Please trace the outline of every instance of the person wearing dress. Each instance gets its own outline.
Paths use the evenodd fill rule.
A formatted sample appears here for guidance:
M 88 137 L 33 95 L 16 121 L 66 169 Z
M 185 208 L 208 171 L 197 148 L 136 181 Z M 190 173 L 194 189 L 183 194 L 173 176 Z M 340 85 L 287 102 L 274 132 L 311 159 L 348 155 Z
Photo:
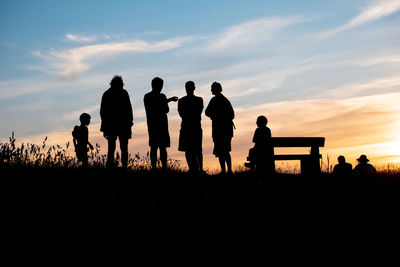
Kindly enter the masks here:
M 194 95 L 195 85 L 193 81 L 189 81 L 185 83 L 185 88 L 187 95 L 179 99 L 178 104 L 178 113 L 182 119 L 179 140 L 178 150 L 185 152 L 185 155 L 189 170 L 192 173 L 199 173 L 203 172 L 202 138 L 201 115 L 204 107 L 202 98 Z

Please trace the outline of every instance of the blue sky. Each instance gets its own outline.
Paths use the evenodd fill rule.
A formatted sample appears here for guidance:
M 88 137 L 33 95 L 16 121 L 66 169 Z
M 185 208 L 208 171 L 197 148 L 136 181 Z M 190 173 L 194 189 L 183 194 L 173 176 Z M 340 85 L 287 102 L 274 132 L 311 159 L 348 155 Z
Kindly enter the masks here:
M 150 80 L 159 75 L 165 82 L 164 93 L 181 97 L 184 93 L 184 83 L 188 80 L 195 81 L 198 95 L 202 96 L 207 104 L 211 96 L 209 87 L 213 81 L 220 81 L 237 114 L 233 156 L 240 162 L 245 159 L 255 125 L 255 117 L 264 113 L 269 119 L 272 132 L 274 136 L 326 136 L 327 144 L 324 152 L 334 157 L 343 151 L 353 158 L 366 151 L 379 162 L 400 160 L 400 113 L 398 104 L 400 84 L 400 0 L 337 1 L 86 1 L 0 1 L 0 117 L 1 121 L 0 138 L 5 140 L 14 129 L 19 140 L 38 140 L 49 134 L 49 142 L 64 143 L 70 139 L 70 133 L 80 113 L 85 111 L 92 114 L 91 138 L 104 145 L 98 126 L 100 120 L 98 112 L 101 96 L 114 74 L 121 74 L 133 103 L 135 120 L 134 137 L 130 146 L 131 152 L 145 152 L 147 148 L 145 119 L 142 100 L 145 93 L 150 90 Z M 177 158 L 183 157 L 176 149 L 179 123 L 175 104 L 171 104 L 170 120 L 172 141 L 170 154 Z M 203 119 L 205 155 L 211 149 L 208 117 Z

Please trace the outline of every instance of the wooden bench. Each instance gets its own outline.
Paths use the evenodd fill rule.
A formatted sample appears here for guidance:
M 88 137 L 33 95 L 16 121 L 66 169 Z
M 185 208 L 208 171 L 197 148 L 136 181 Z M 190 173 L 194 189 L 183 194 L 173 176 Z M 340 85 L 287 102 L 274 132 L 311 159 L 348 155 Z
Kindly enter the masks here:
M 278 155 L 274 155 L 274 160 L 300 160 L 301 166 L 301 174 L 320 174 L 321 170 L 320 163 L 321 154 L 319 152 L 319 147 L 324 147 L 325 141 L 325 137 L 272 137 L 272 141 L 273 147 L 310 147 L 310 154 L 288 154 L 286 155 L 282 154 Z

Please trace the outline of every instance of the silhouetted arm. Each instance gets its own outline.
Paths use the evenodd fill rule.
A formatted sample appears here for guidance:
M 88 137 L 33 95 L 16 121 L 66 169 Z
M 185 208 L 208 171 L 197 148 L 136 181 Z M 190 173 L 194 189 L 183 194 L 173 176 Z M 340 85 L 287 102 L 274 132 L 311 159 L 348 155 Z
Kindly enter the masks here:
M 212 98 L 209 103 L 205 111 L 205 115 L 210 118 L 213 119 L 215 115 L 215 106 L 214 102 L 215 102 L 214 98 Z
M 257 142 L 257 135 L 258 131 L 257 130 L 259 129 L 256 129 L 253 136 L 252 142 L 255 143 Z
M 228 108 L 230 115 L 231 119 L 233 120 L 235 117 L 234 111 L 232 106 L 229 100 L 228 101 L 228 105 L 229 103 Z
M 177 107 L 178 111 L 178 115 L 179 114 L 182 119 L 183 117 L 183 113 L 184 115 L 182 108 L 182 102 L 180 101 L 178 101 L 178 109 Z
M 127 111 L 128 116 L 127 114 L 127 119 L 129 123 L 130 126 L 134 125 L 133 124 L 133 112 L 131 103 L 130 98 L 128 93 L 126 91 L 126 103 L 127 101 L 126 105 Z
M 100 116 L 101 120 L 103 120 L 105 116 L 105 100 L 104 93 L 101 100 L 100 111 Z
M 204 103 L 202 98 L 200 98 L 200 109 L 199 107 L 200 114 L 200 116 L 204 108 Z
M 167 113 L 169 112 L 168 100 L 164 94 L 161 94 L 162 99 L 161 103 L 162 107 L 161 107 L 164 112 Z
M 77 145 L 77 141 L 74 137 L 73 140 L 73 142 L 75 149 Z
M 171 102 L 171 101 L 175 102 L 179 99 L 178 98 L 177 96 L 172 96 L 174 97 L 171 97 L 167 99 L 167 103 Z

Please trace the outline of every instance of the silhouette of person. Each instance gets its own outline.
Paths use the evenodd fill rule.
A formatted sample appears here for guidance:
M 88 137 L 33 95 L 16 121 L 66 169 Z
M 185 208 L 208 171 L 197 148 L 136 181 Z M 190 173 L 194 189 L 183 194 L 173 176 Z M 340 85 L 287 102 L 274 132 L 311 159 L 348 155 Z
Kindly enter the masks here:
M 75 126 L 73 132 L 72 130 L 73 141 L 75 149 L 76 155 L 78 161 L 82 162 L 82 167 L 87 167 L 88 165 L 88 154 L 87 156 L 88 149 L 88 145 L 91 150 L 93 150 L 94 149 L 92 145 L 89 141 L 89 134 L 87 126 L 91 123 L 90 122 L 91 116 L 87 113 L 82 113 L 79 118 L 80 122 L 80 126 Z
M 258 127 L 255 131 L 252 142 L 255 143 L 254 147 L 249 150 L 249 154 L 248 158 L 250 162 L 244 165 L 251 168 L 255 168 L 257 172 L 264 174 L 273 174 L 275 170 L 274 155 L 274 149 L 272 144 L 271 133 L 270 129 L 267 127 L 268 119 L 264 116 L 258 116 L 256 123 Z
M 164 81 L 160 77 L 156 77 L 151 81 L 152 91 L 144 95 L 144 104 L 146 113 L 148 130 L 149 137 L 150 155 L 152 169 L 155 170 L 157 161 L 157 150 L 160 149 L 160 157 L 163 169 L 165 170 L 167 167 L 167 152 L 166 148 L 170 146 L 170 139 L 168 127 L 168 122 L 167 113 L 169 112 L 169 108 L 168 103 L 172 101 L 176 102 L 179 98 L 175 96 L 167 99 L 165 95 L 160 91 L 162 90 Z
M 201 118 L 201 114 L 203 110 L 203 98 L 194 95 L 195 85 L 193 81 L 188 81 L 185 85 L 187 95 L 179 99 L 178 104 L 178 113 L 182 119 L 179 140 L 178 151 L 184 151 L 187 163 L 189 168 L 189 172 L 195 172 L 193 173 L 203 172 L 202 138 Z
M 222 87 L 220 83 L 214 82 L 211 86 L 211 91 L 214 96 L 210 101 L 205 111 L 205 115 L 209 117 L 212 121 L 212 136 L 214 144 L 213 154 L 218 157 L 222 173 L 226 173 L 225 164 L 226 163 L 229 175 L 232 173 L 231 161 L 231 157 L 230 153 L 231 149 L 231 140 L 233 136 L 233 130 L 234 126 L 233 122 L 234 116 L 234 111 L 231 104 L 227 98 L 222 94 Z
M 123 168 L 127 168 L 128 158 L 128 141 L 132 136 L 131 128 L 133 125 L 133 115 L 131 101 L 128 92 L 123 88 L 124 84 L 121 76 L 115 75 L 110 83 L 110 88 L 103 93 L 100 110 L 101 122 L 101 127 L 100 131 L 102 131 L 105 138 L 107 139 L 108 143 L 107 166 L 110 167 L 114 167 L 114 155 L 116 147 L 116 140 L 118 136 L 120 145 L 121 155 L 121 161 Z
M 362 155 L 356 160 L 359 162 L 358 165 L 355 166 L 354 171 L 357 174 L 364 175 L 362 174 L 375 173 L 376 171 L 376 170 L 373 165 L 369 164 L 369 160 L 366 155 Z
M 337 160 L 338 160 L 338 164 L 335 165 L 333 170 L 332 173 L 333 175 L 338 176 L 347 176 L 352 174 L 352 164 L 346 162 L 344 156 L 340 155 Z

